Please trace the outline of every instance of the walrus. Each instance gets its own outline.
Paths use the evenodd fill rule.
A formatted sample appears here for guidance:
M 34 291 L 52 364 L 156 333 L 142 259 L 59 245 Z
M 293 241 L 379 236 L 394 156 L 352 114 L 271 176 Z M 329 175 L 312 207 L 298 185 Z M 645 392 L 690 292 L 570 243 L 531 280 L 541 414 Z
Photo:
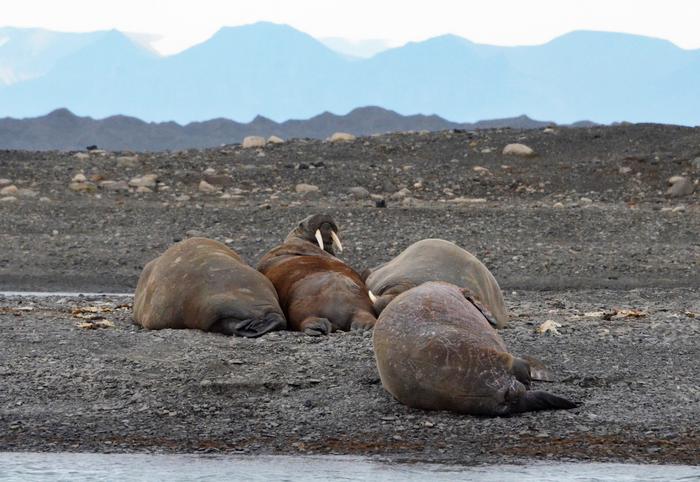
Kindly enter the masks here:
M 486 306 L 493 315 L 491 322 L 498 328 L 504 328 L 508 321 L 508 314 L 498 282 L 487 268 L 475 256 L 451 242 L 440 239 L 425 239 L 412 244 L 392 260 L 373 269 L 364 270 L 363 277 L 372 297 L 375 311 L 378 315 L 398 294 L 428 281 L 444 281 L 467 289 Z
M 135 293 L 133 309 L 134 320 L 143 327 L 149 329 L 178 328 L 191 328 L 231 335 L 257 337 L 274 330 L 286 329 L 286 321 L 279 304 L 276 292 L 271 282 L 256 270 L 246 264 L 236 252 L 225 245 L 210 239 L 194 237 L 171 246 L 163 254 L 146 265 L 139 279 Z
M 400 402 L 411 407 L 430 410 L 445 410 L 474 415 L 503 416 L 526 411 L 575 408 L 578 404 L 543 391 L 530 391 L 530 369 L 526 360 L 512 356 L 500 336 L 487 320 L 491 313 L 467 290 L 445 282 L 426 282 L 397 296 L 380 315 L 374 329 L 373 340 L 376 361 L 382 384 L 386 390 Z
M 338 236 L 338 227 L 329 215 L 317 214 L 305 218 L 286 238 L 283 244 L 266 253 L 258 264 L 258 270 L 270 279 L 277 291 L 282 309 L 291 329 L 304 332 L 310 335 L 322 335 L 338 330 L 342 331 L 371 329 L 376 321 L 368 291 L 359 274 L 335 256 L 335 249 L 342 250 L 342 245 Z

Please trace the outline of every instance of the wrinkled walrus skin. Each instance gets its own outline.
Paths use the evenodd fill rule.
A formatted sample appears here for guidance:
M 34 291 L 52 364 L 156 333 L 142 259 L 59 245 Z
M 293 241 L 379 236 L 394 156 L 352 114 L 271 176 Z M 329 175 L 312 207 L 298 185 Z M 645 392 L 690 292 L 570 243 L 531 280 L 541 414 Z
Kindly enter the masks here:
M 502 328 L 506 326 L 509 318 L 498 282 L 487 268 L 475 256 L 451 242 L 440 239 L 425 239 L 412 244 L 392 260 L 376 268 L 363 272 L 367 287 L 377 298 L 374 304 L 375 312 L 379 314 L 396 296 L 405 291 L 428 281 L 444 281 L 470 290 L 491 312 L 497 328 Z
M 277 291 L 282 309 L 286 316 L 291 329 L 314 335 L 327 334 L 332 331 L 364 330 L 372 328 L 376 320 L 366 286 L 358 273 L 334 256 L 334 247 L 340 245 L 333 241 L 337 239 L 337 227 L 331 218 L 325 215 L 314 215 L 303 220 L 287 237 L 284 243 L 265 254 L 258 265 L 258 270 L 271 280 Z
M 374 328 L 373 339 L 375 355 L 381 381 L 385 389 L 400 402 L 411 407 L 430 410 L 447 410 L 466 414 L 488 416 L 503 416 L 526 411 L 575 408 L 577 404 L 543 391 L 529 391 L 530 369 L 526 361 L 512 356 L 497 332 L 487 321 L 478 303 L 465 296 L 465 290 L 451 284 L 440 282 L 427 282 L 396 297 L 381 314 Z
M 172 246 L 159 257 L 149 262 L 145 267 L 139 279 L 135 294 L 133 311 L 135 321 L 146 329 L 180 328 L 190 328 L 248 337 L 260 336 L 270 331 L 286 329 L 286 321 L 279 305 L 276 292 L 269 280 L 244 262 L 236 252 L 219 242 L 203 238 L 191 238 Z

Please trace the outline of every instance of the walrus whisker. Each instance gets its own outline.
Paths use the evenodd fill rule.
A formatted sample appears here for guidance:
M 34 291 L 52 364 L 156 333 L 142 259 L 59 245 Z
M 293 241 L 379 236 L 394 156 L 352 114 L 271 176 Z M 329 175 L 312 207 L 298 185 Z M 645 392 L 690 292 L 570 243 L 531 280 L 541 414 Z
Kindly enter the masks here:
M 331 234 L 333 245 L 338 251 L 338 252 L 342 252 L 343 248 L 339 238 L 335 231 L 331 230 Z
M 324 250 L 324 244 L 322 235 L 320 231 L 320 229 L 317 229 L 315 233 L 315 237 L 320 248 L 320 249 Z

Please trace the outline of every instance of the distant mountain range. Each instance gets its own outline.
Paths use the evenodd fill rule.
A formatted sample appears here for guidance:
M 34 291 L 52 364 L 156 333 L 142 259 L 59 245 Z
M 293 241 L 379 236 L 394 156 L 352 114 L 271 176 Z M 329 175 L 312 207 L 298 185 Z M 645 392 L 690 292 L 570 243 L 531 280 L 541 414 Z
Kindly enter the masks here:
M 249 123 L 241 123 L 221 118 L 181 125 L 174 122 L 148 123 L 133 117 L 119 115 L 97 120 L 87 117 L 76 116 L 67 109 L 58 109 L 45 116 L 25 119 L 0 118 L 0 149 L 51 150 L 80 150 L 91 144 L 111 150 L 156 151 L 160 150 L 210 147 L 241 142 L 245 136 L 256 135 L 267 137 L 275 135 L 284 139 L 305 137 L 323 139 L 336 132 L 345 132 L 357 135 L 407 131 L 458 129 L 470 130 L 502 127 L 523 128 L 541 128 L 553 123 L 534 120 L 526 116 L 469 123 L 454 123 L 434 115 L 428 116 L 420 115 L 406 116 L 378 107 L 364 107 L 355 109 L 346 115 L 340 116 L 326 112 L 306 120 L 291 120 L 280 123 L 259 116 Z M 589 122 L 580 122 L 572 126 L 583 126 L 594 125 Z
M 389 49 L 367 58 L 356 58 L 333 50 L 320 41 L 288 26 L 262 22 L 246 26 L 221 28 L 212 38 L 175 55 L 161 57 L 131 36 L 115 31 L 71 34 L 29 29 L 0 28 L 0 116 L 22 117 L 39 116 L 63 106 L 78 114 L 101 118 L 121 113 L 149 121 L 176 121 L 180 123 L 223 117 L 245 122 L 259 115 L 278 121 L 311 117 L 322 112 L 346 113 L 360 106 L 375 105 L 404 114 L 435 114 L 454 121 L 515 117 L 521 113 L 566 124 L 585 118 L 604 123 L 624 120 L 700 125 L 700 50 L 684 50 L 665 40 L 625 34 L 583 31 L 569 33 L 540 46 L 502 47 L 476 44 L 457 36 L 446 35 Z

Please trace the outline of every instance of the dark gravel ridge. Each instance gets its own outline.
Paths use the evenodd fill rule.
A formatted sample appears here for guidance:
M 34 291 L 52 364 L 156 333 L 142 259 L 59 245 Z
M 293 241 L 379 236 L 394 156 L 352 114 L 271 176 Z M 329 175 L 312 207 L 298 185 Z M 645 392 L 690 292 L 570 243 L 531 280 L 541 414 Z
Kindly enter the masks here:
M 680 198 L 665 197 L 667 178 L 680 174 L 695 182 L 700 175 L 700 129 L 653 125 L 627 125 L 576 129 L 419 133 L 368 137 L 345 143 L 297 140 L 256 150 L 233 145 L 215 149 L 159 153 L 96 153 L 83 156 L 58 152 L 0 151 L 0 177 L 34 193 L 0 203 L 0 289 L 132 292 L 143 265 L 177 240 L 199 233 L 226 242 L 253 264 L 307 214 L 327 211 L 337 219 L 346 248 L 341 257 L 360 271 L 390 258 L 410 243 L 429 236 L 453 240 L 482 259 L 501 283 L 514 320 L 502 334 L 512 352 L 540 357 L 558 374 L 557 382 L 537 386 L 583 403 L 578 409 L 491 419 L 413 410 L 396 403 L 381 387 L 373 360 L 370 336 L 344 332 L 317 339 L 294 333 L 275 333 L 253 341 L 190 331 L 147 332 L 132 324 L 128 298 L 0 298 L 0 450 L 134 452 L 332 453 L 374 455 L 393 459 L 466 463 L 511 462 L 530 458 L 699 464 L 700 370 L 700 212 L 697 192 Z M 99 186 L 100 179 L 123 181 L 152 172 L 160 177 L 153 193 L 113 192 Z M 539 154 L 534 158 L 505 157 L 500 151 L 510 142 L 524 142 Z M 89 180 L 87 192 L 72 192 L 67 185 L 81 170 Z M 560 323 L 559 336 L 534 332 L 545 319 Z M 79 322 L 98 323 L 101 316 L 114 326 L 92 330 L 79 327 Z M 298 183 L 316 184 L 320 192 L 303 195 L 294 192 Z M 214 195 L 197 190 L 202 178 L 221 189 Z M 366 188 L 374 198 L 348 192 L 358 186 Z M 374 207 L 381 197 L 389 207 Z M 80 312 L 89 306 L 101 313 Z

